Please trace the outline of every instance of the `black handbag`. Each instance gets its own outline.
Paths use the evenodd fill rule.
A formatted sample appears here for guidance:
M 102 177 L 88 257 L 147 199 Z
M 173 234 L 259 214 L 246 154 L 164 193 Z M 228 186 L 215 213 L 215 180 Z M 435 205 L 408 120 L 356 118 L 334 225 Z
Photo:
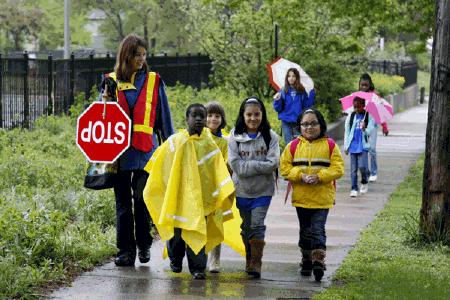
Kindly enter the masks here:
M 84 187 L 95 190 L 99 190 L 113 188 L 115 184 L 117 175 L 118 167 L 117 162 L 111 164 L 107 163 L 88 163 L 87 173 L 84 180 Z

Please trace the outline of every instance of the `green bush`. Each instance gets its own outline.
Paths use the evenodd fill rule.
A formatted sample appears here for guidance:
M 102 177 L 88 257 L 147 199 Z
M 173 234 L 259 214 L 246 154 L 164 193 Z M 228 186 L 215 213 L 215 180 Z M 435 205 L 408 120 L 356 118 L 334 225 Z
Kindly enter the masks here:
M 185 117 L 185 111 L 189 104 L 196 103 L 206 103 L 210 101 L 218 101 L 223 105 L 228 123 L 225 129 L 227 131 L 233 128 L 239 112 L 239 108 L 243 100 L 252 95 L 246 95 L 242 93 L 238 95 L 223 87 L 208 89 L 197 90 L 189 86 L 178 85 L 175 87 L 167 87 L 167 94 L 171 111 L 173 123 L 175 130 L 186 128 Z M 265 105 L 269 121 L 273 129 L 277 132 L 279 132 L 281 125 L 277 118 L 277 114 L 273 109 L 271 100 L 262 99 Z
M 395 75 L 394 76 L 378 73 L 374 73 L 371 75 L 376 91 L 383 97 L 385 97 L 390 94 L 401 93 L 403 90 L 403 86 L 405 82 L 405 81 L 404 77 Z

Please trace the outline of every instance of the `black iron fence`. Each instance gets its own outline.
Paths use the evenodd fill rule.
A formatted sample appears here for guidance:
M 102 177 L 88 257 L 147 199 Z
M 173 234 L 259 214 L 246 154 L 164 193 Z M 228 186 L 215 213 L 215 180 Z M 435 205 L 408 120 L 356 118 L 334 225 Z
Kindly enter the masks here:
M 370 61 L 368 65 L 368 72 L 375 72 L 382 73 L 390 75 L 399 75 L 404 77 L 405 79 L 404 87 L 407 87 L 417 83 L 418 64 L 414 61 L 399 61 L 382 60 L 378 61 Z
M 87 58 L 76 58 L 73 54 L 70 59 L 54 59 L 50 54 L 47 59 L 31 59 L 25 52 L 21 58 L 0 58 L 0 127 L 5 128 L 21 127 L 29 128 L 34 120 L 42 115 L 58 114 L 67 114 L 74 101 L 74 96 L 80 92 L 84 92 L 87 98 L 90 96 L 91 90 L 94 85 L 100 85 L 102 74 L 112 71 L 115 63 L 115 58 L 108 55 L 104 57 L 96 57 L 92 54 Z M 173 86 L 178 82 L 198 88 L 208 85 L 211 72 L 212 63 L 209 57 L 204 55 L 168 56 L 149 56 L 147 62 L 151 70 L 159 72 L 166 85 Z

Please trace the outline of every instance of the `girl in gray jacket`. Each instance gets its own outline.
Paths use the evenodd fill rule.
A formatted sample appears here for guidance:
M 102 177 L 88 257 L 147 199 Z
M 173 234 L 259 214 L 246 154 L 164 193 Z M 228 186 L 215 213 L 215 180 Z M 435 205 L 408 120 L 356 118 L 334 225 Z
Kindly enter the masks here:
M 267 118 L 265 107 L 262 101 L 255 97 L 250 97 L 241 104 L 235 127 L 230 133 L 228 155 L 228 161 L 233 172 L 232 178 L 235 185 L 237 206 L 243 221 L 241 225 L 241 234 L 246 250 L 246 272 L 256 278 L 260 278 L 266 226 L 264 222 L 274 191 L 275 185 L 274 171 L 278 168 L 280 152 L 279 147 L 279 137 L 271 128 Z

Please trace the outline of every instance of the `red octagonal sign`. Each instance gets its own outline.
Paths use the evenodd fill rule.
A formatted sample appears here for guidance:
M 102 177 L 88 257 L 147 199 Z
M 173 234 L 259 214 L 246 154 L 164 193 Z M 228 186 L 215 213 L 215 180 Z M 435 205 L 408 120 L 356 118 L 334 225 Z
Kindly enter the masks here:
M 113 163 L 130 145 L 131 121 L 127 115 L 117 102 L 106 102 L 106 109 L 105 118 L 103 118 L 103 114 L 105 106 L 104 102 L 94 102 L 78 117 L 77 124 L 77 136 L 76 141 L 78 146 L 90 162 L 99 163 Z

